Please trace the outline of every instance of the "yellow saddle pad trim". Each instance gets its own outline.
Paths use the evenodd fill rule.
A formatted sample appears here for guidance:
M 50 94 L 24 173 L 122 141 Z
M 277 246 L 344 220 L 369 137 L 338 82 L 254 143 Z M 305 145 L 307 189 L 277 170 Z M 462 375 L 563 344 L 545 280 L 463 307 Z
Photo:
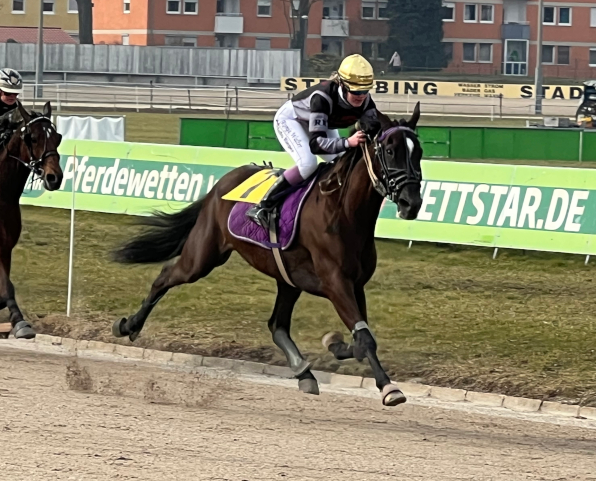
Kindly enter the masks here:
M 222 197 L 223 200 L 237 201 L 256 204 L 260 202 L 265 195 L 278 178 L 276 174 L 280 171 L 277 169 L 263 169 L 253 175 Z

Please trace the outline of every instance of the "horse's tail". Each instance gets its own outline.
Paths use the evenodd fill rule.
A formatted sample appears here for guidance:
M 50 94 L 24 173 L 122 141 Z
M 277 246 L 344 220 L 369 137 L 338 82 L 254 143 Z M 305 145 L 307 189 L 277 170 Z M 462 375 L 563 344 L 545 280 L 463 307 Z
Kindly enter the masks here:
M 200 199 L 181 211 L 170 214 L 155 212 L 153 216 L 144 218 L 139 223 L 151 227 L 113 252 L 113 257 L 116 262 L 131 264 L 141 264 L 163 262 L 171 259 L 181 254 L 184 245 L 197 220 L 204 203 L 204 199 Z

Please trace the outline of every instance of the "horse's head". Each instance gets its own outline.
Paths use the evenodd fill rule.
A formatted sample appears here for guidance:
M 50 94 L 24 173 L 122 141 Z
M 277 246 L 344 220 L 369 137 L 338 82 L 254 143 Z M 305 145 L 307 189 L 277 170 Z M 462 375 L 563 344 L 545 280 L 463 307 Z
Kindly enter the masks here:
M 420 192 L 422 176 L 421 171 L 421 162 L 423 151 L 417 135 L 415 129 L 420 116 L 420 105 L 418 102 L 410 120 L 393 121 L 379 112 L 377 117 L 380 124 L 380 130 L 374 139 L 376 163 L 374 168 L 377 172 L 379 184 L 375 186 L 380 193 L 397 204 L 399 216 L 404 219 L 409 220 L 416 219 L 422 203 Z M 362 125 L 363 131 L 368 132 L 370 126 Z
M 19 101 L 18 109 L 23 121 L 19 129 L 19 135 L 22 142 L 21 153 L 23 157 L 22 161 L 32 172 L 43 180 L 46 189 L 52 191 L 59 189 L 63 178 L 63 172 L 60 165 L 60 157 L 58 150 L 62 137 L 56 130 L 51 120 L 52 111 L 50 101 L 44 105 L 42 113 L 27 112 Z

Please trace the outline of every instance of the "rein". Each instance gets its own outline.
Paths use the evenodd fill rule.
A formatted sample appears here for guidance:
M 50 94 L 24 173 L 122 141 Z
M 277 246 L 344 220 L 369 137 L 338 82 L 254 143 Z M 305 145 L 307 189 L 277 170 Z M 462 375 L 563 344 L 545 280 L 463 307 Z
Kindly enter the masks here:
M 47 151 L 47 142 L 48 136 L 46 135 L 44 139 L 44 149 L 43 153 L 39 158 L 35 158 L 33 152 L 33 148 L 30 135 L 30 126 L 35 123 L 41 121 L 46 121 L 50 122 L 51 126 L 55 129 L 54 125 L 48 117 L 40 116 L 42 117 L 37 117 L 31 120 L 27 123 L 21 129 L 20 137 L 27 147 L 29 155 L 29 163 L 18 157 L 8 153 L 9 158 L 16 160 L 22 164 L 33 173 L 34 177 L 41 178 L 43 175 L 43 171 L 41 165 L 48 156 L 59 155 L 57 151 Z

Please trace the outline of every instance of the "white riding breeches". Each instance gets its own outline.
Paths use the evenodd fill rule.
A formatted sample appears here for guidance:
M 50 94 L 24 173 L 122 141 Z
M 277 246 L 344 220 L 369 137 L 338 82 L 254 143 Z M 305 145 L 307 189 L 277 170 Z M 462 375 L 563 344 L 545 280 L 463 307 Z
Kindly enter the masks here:
M 303 179 L 306 179 L 315 172 L 318 164 L 317 156 L 311 152 L 309 142 L 308 123 L 302 122 L 298 120 L 291 101 L 289 100 L 278 110 L 274 118 L 274 127 L 277 137 L 285 151 L 290 154 L 296 164 Z M 339 138 L 341 134 L 336 130 L 327 130 L 327 138 Z M 333 160 L 342 154 L 320 155 L 324 161 L 328 162 Z

